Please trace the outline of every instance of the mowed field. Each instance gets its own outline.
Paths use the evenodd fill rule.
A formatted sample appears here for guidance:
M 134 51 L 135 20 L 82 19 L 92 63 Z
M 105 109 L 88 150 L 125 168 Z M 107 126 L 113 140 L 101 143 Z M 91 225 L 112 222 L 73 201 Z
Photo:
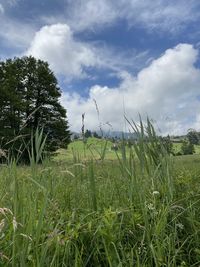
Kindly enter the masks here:
M 112 143 L 109 141 L 91 138 L 85 145 L 82 141 L 76 141 L 70 144 L 68 150 L 59 150 L 52 160 L 45 160 L 41 165 L 17 166 L 14 162 L 0 166 L 0 266 L 114 266 L 200 266 L 200 159 L 199 148 L 196 146 L 196 154 L 187 156 L 168 156 L 164 151 L 160 151 L 154 143 L 144 143 L 142 136 L 137 146 L 129 148 L 123 145 L 117 152 L 111 150 Z

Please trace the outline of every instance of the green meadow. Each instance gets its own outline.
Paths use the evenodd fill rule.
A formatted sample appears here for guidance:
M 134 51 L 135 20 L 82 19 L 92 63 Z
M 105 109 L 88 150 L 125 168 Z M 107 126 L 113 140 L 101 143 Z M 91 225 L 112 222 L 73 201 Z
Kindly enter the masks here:
M 122 151 L 123 150 L 119 148 L 117 151 L 112 150 L 113 142 L 110 141 L 110 140 L 94 138 L 95 137 L 90 137 L 84 142 L 81 140 L 76 140 L 69 144 L 68 148 L 67 150 L 63 149 L 59 149 L 56 154 L 56 155 L 53 160 L 60 161 L 65 161 L 72 160 L 73 158 L 74 153 L 79 155 L 83 160 L 83 158 L 90 159 L 94 159 L 96 160 L 101 159 L 102 156 L 109 160 L 116 160 L 116 154 L 121 155 Z M 182 143 L 173 143 L 173 151 L 176 153 L 181 152 L 181 147 Z M 195 153 L 193 154 L 200 154 L 200 145 L 194 145 Z M 127 146 L 125 140 L 124 142 L 126 146 L 126 154 L 128 158 L 130 153 L 130 148 Z M 120 142 L 123 143 L 123 141 Z
M 171 266 L 200 266 L 200 159 L 199 148 L 196 146 L 196 154 L 187 156 L 173 156 L 168 154 L 158 140 L 151 125 L 148 125 L 145 134 L 149 137 L 149 141 L 145 143 L 143 126 L 137 129 L 139 138 L 138 143 L 129 148 L 123 143 L 118 151 L 111 150 L 112 145 L 110 141 L 92 138 L 86 141 L 75 141 L 70 144 L 68 150 L 59 150 L 52 159 L 44 159 L 42 164 L 38 164 L 32 159 L 30 166 L 20 166 L 13 160 L 0 167 L 0 266 L 18 266 L 22 267 L 33 266 L 78 266 Z M 179 145 L 175 145 L 177 150 Z

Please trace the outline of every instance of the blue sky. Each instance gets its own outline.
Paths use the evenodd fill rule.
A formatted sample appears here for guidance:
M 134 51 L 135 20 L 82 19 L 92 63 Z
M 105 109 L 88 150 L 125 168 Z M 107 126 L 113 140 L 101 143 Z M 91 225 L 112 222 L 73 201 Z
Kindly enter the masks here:
M 200 130 L 200 62 L 199 58 L 200 40 L 200 0 L 153 0 L 103 0 L 99 1 L 93 0 L 0 0 L 0 58 L 4 59 L 15 56 L 32 55 L 43 60 L 48 61 L 58 80 L 63 93 L 61 101 L 67 110 L 69 122 L 72 130 L 81 131 L 81 114 L 85 113 L 86 127 L 90 129 L 97 129 L 99 124 L 94 98 L 98 105 L 100 113 L 100 120 L 106 131 L 107 130 L 127 130 L 124 118 L 124 114 L 129 118 L 137 121 L 139 112 L 143 117 L 150 116 L 154 121 L 163 134 L 179 134 L 186 133 L 189 128 Z

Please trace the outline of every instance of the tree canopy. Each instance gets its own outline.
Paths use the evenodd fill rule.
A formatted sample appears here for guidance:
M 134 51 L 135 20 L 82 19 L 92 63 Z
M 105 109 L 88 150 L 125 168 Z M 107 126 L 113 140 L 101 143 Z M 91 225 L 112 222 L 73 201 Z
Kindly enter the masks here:
M 199 133 L 192 129 L 190 129 L 187 134 L 187 137 L 190 143 L 196 145 L 198 145 L 200 140 L 200 138 Z
M 46 151 L 54 151 L 61 147 L 66 147 L 70 140 L 70 134 L 66 115 L 66 111 L 61 105 L 59 101 L 61 94 L 60 88 L 58 86 L 57 80 L 53 73 L 50 69 L 48 63 L 31 57 L 25 57 L 21 58 L 15 58 L 0 62 L 0 137 L 1 141 L 0 146 L 4 149 L 10 149 L 12 143 L 12 150 L 16 151 L 20 149 L 22 151 L 23 142 L 25 145 L 30 139 L 30 135 L 38 128 L 43 128 L 43 133 L 47 136 L 46 147 Z

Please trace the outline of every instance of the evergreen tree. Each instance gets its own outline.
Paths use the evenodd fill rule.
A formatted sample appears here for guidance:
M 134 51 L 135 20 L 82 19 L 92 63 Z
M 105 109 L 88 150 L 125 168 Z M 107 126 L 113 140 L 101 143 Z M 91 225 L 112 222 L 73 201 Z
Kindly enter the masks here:
M 59 102 L 59 98 L 61 95 L 60 87 L 59 89 L 56 78 L 53 73 L 49 68 L 48 63 L 36 59 L 32 57 L 24 57 L 22 58 L 9 59 L 4 62 L 0 62 L 0 130 L 1 146 L 5 149 L 11 149 L 11 143 L 15 151 L 22 148 L 23 143 L 28 144 L 27 143 L 30 139 L 30 135 L 38 128 L 43 128 L 45 136 L 47 134 L 46 151 L 54 151 L 61 147 L 66 147 L 70 141 L 70 134 L 68 124 L 66 117 L 66 111 Z M 23 141 L 18 136 L 23 136 Z M 11 141 L 15 139 L 15 142 Z

